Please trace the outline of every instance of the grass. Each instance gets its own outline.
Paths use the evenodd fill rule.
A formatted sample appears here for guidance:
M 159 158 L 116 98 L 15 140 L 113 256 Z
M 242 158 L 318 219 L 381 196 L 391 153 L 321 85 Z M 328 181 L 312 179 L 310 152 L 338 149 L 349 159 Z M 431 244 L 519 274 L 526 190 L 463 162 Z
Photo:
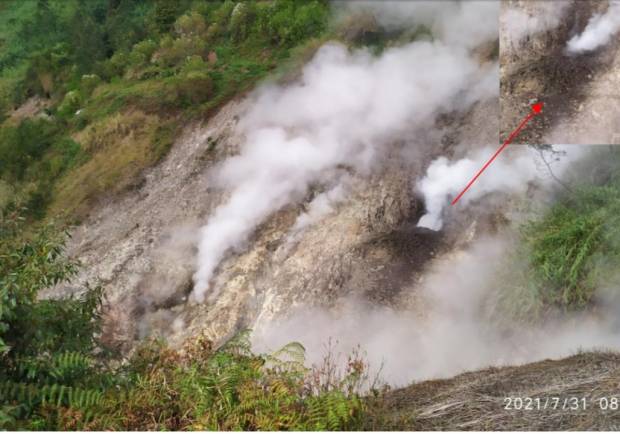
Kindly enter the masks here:
M 401 431 L 493 431 L 512 430 L 517 431 L 614 430 L 620 422 L 620 414 L 616 411 L 600 409 L 599 400 L 617 398 L 617 384 L 620 379 L 620 354 L 606 352 L 589 352 L 577 354 L 560 360 L 547 360 L 518 366 L 494 367 L 478 371 L 465 373 L 449 379 L 425 381 L 387 393 L 384 405 L 373 429 Z M 571 410 L 562 409 L 565 398 L 569 404 L 572 397 L 586 400 L 586 406 Z M 515 400 L 518 396 L 523 401 L 523 407 L 515 408 Z M 508 398 L 512 398 L 511 407 L 507 410 Z
M 90 200 L 105 194 L 117 194 L 132 186 L 141 171 L 157 162 L 168 151 L 173 139 L 174 127 L 171 122 L 165 123 L 156 115 L 150 115 L 137 110 L 113 114 L 91 124 L 74 135 L 74 141 L 86 144 L 81 150 L 83 163 L 76 166 L 60 178 L 53 193 L 54 200 L 50 203 L 50 215 L 61 215 L 82 216 L 89 208 Z
M 131 186 L 143 171 L 157 162 L 166 154 L 181 126 L 193 120 L 207 118 L 229 100 L 251 88 L 291 55 L 291 50 L 326 32 L 330 6 L 323 1 L 303 2 L 249 2 L 239 7 L 229 1 L 203 3 L 186 1 L 175 4 L 160 0 L 144 4 L 90 0 L 83 3 L 50 0 L 41 2 L 14 2 L 0 9 L 0 43 L 5 50 L 0 57 L 0 122 L 8 117 L 11 108 L 21 104 L 32 95 L 48 98 L 50 123 L 57 129 L 46 137 L 45 148 L 14 162 L 7 170 L 21 175 L 14 183 L 10 202 L 30 203 L 32 210 L 30 218 L 80 217 L 87 213 L 92 200 L 102 194 L 116 194 Z M 20 146 L 15 138 L 0 134 L 0 160 Z M 21 122 L 8 119 L 0 125 L 0 133 L 18 127 Z M 74 32 L 89 32 L 82 41 Z M 0 179 L 7 176 L 0 163 Z
M 594 165 L 598 174 L 607 173 L 601 180 L 579 185 L 563 192 L 553 205 L 542 214 L 533 218 L 521 227 L 520 244 L 506 268 L 508 276 L 502 276 L 500 297 L 502 309 L 519 318 L 528 319 L 538 319 L 553 311 L 566 312 L 594 308 L 604 288 L 611 287 L 618 278 L 618 268 L 620 264 L 620 180 L 617 174 L 618 154 L 605 155 L 606 162 Z

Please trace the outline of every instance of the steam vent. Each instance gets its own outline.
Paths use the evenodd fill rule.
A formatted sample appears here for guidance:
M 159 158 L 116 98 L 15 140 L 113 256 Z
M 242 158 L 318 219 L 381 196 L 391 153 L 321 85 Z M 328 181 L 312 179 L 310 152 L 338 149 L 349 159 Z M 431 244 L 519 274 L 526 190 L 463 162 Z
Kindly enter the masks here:
M 620 427 L 620 146 L 620 6 L 620 0 L 147 0 L 3 0 L 0 4 L 0 429 L 11 431 L 605 431 Z

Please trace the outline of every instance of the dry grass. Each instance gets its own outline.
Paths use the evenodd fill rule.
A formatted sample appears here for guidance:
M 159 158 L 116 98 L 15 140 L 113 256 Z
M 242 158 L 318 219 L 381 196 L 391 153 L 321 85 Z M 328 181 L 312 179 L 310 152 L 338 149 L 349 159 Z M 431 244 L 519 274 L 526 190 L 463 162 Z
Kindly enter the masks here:
M 603 398 L 620 397 L 620 354 L 597 352 L 580 354 L 561 360 L 548 360 L 516 367 L 494 368 L 463 374 L 448 380 L 437 380 L 427 381 L 391 392 L 385 397 L 379 419 L 374 423 L 382 429 L 413 430 L 609 430 L 620 428 L 620 409 L 603 411 L 599 407 L 599 400 Z M 587 409 L 571 410 L 555 408 L 524 410 L 505 409 L 505 397 L 540 398 L 542 405 L 547 398 L 560 398 L 560 407 L 566 397 L 585 398 Z
M 50 207 L 50 215 L 73 215 L 82 216 L 88 209 L 90 201 L 97 197 L 117 194 L 137 183 L 138 175 L 146 168 L 157 162 L 166 151 L 172 138 L 162 132 L 166 128 L 158 116 L 137 111 L 130 111 L 109 116 L 90 125 L 75 135 L 74 139 L 79 143 L 88 157 L 87 161 L 67 172 L 57 186 L 54 193 L 54 199 Z

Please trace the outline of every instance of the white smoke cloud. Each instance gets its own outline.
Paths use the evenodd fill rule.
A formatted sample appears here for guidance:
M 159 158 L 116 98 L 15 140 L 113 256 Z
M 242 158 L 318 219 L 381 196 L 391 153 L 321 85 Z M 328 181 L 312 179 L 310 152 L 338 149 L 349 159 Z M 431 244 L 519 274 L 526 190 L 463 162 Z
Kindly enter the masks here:
M 442 215 L 446 207 L 465 187 L 496 151 L 490 147 L 474 151 L 470 157 L 451 162 L 445 157 L 440 157 L 431 163 L 424 178 L 416 183 L 416 187 L 423 195 L 427 213 L 418 221 L 418 226 L 440 231 L 443 225 Z M 545 171 L 541 171 L 537 151 L 525 146 L 508 146 L 481 175 L 455 206 L 460 207 L 466 206 L 471 202 L 493 192 L 516 193 L 524 193 L 529 183 L 535 180 L 548 181 Z M 570 146 L 555 146 L 556 150 L 566 153 L 565 157 L 554 163 L 554 173 L 559 176 L 566 167 L 584 152 L 582 148 Z
M 468 0 L 464 1 L 452 0 L 443 1 L 429 0 L 405 1 L 379 1 L 368 0 L 362 1 L 335 2 L 342 7 L 347 15 L 353 12 L 365 11 L 373 14 L 381 26 L 389 30 L 398 29 L 409 29 L 422 25 L 429 27 L 433 35 L 451 46 L 463 46 L 469 48 L 473 48 L 487 41 L 498 39 L 499 25 L 498 19 L 500 6 L 500 2 L 483 0 Z
M 574 0 L 561 0 L 551 1 L 544 0 L 540 1 L 530 1 L 525 4 L 528 9 L 509 7 L 502 11 L 500 18 L 501 40 L 502 45 L 507 44 L 512 47 L 516 47 L 526 38 L 535 34 L 554 29 L 560 25 L 567 10 Z
M 466 250 L 453 251 L 436 260 L 419 285 L 408 289 L 416 304 L 412 310 L 401 310 L 372 306 L 354 299 L 346 300 L 336 309 L 301 308 L 283 319 L 264 325 L 253 333 L 253 346 L 258 351 L 274 350 L 291 341 L 300 341 L 307 349 L 308 364 L 319 364 L 326 353 L 325 343 L 331 338 L 337 343 L 332 350 L 344 357 L 359 345 L 366 354 L 372 374 L 379 370 L 381 379 L 394 386 L 409 385 L 412 381 L 451 376 L 465 371 L 497 366 L 521 364 L 545 358 L 560 358 L 585 349 L 618 348 L 616 316 L 618 311 L 618 300 L 599 317 L 573 316 L 530 326 L 520 323 L 500 328 L 486 313 L 485 306 L 496 294 L 502 282 L 497 280 L 503 267 L 514 262 L 506 261 L 515 247 L 508 237 L 478 239 Z
M 193 296 L 196 301 L 203 301 L 210 289 L 210 281 L 218 264 L 229 252 L 242 247 L 257 226 L 276 210 L 303 197 L 309 185 L 320 181 L 339 166 L 345 165 L 365 174 L 380 162 L 386 144 L 414 128 L 431 123 L 437 114 L 498 94 L 498 65 L 481 65 L 462 44 L 449 45 L 450 37 L 446 36 L 447 40 L 421 41 L 386 50 L 378 58 L 366 50 L 351 51 L 338 44 L 326 44 L 304 69 L 300 81 L 290 86 L 264 86 L 255 94 L 253 105 L 239 125 L 246 138 L 239 154 L 224 162 L 215 176 L 218 185 L 231 191 L 230 199 L 216 210 L 200 233 L 198 260 Z M 471 20 L 470 30 L 477 34 L 478 17 L 470 12 L 463 19 Z M 476 2 L 483 10 L 489 9 L 485 2 Z
M 567 44 L 567 53 L 572 54 L 592 51 L 600 47 L 609 43 L 612 39 L 620 30 L 620 1 L 616 0 L 612 0 L 606 13 L 594 15 L 589 21 L 584 31 L 579 35 L 574 36 Z
M 333 187 L 317 195 L 309 204 L 306 212 L 299 215 L 291 229 L 291 233 L 295 234 L 302 231 L 320 220 L 334 211 L 337 204 L 345 200 L 351 187 L 350 184 L 352 178 L 346 177 Z

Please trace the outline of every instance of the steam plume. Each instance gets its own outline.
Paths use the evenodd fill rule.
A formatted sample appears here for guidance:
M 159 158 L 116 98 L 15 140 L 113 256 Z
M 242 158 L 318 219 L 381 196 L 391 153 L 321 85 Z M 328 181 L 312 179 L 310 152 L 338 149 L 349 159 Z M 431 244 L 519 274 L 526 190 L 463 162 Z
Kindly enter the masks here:
M 380 375 L 383 380 L 394 386 L 408 385 L 413 381 L 454 375 L 464 371 L 510 364 L 521 364 L 549 357 L 563 357 L 582 349 L 618 348 L 616 318 L 619 307 L 617 298 L 598 319 L 575 315 L 530 326 L 519 322 L 510 329 L 499 328 L 485 313 L 485 307 L 495 296 L 501 283 L 496 277 L 506 263 L 515 264 L 507 260 L 514 246 L 510 236 L 481 238 L 467 249 L 451 252 L 436 260 L 420 285 L 402 290 L 424 306 L 425 312 L 372 306 L 355 299 L 348 299 L 335 309 L 305 308 L 295 311 L 287 318 L 267 324 L 256 330 L 253 336 L 254 347 L 259 351 L 274 350 L 293 340 L 300 342 L 307 348 L 308 363 L 319 364 L 325 353 L 325 343 L 331 337 L 337 341 L 334 351 L 344 356 L 360 344 L 367 356 L 372 371 L 382 368 Z
M 494 152 L 490 147 L 474 152 L 470 158 L 465 158 L 452 163 L 445 157 L 441 157 L 432 162 L 427 171 L 426 176 L 415 186 L 423 194 L 427 213 L 418 221 L 418 226 L 440 231 L 443 225 L 442 215 L 446 206 L 460 192 Z M 477 180 L 460 200 L 458 206 L 465 206 L 469 203 L 493 192 L 516 193 L 524 193 L 529 182 L 540 179 L 543 174 L 540 170 L 535 151 L 531 149 L 519 146 L 509 148 L 494 161 Z M 568 155 L 555 166 L 558 175 L 565 167 L 583 152 L 580 148 L 565 146 L 556 148 L 564 152 Z
M 453 33 L 447 32 L 434 41 L 419 41 L 386 50 L 378 58 L 366 50 L 349 51 L 346 47 L 333 43 L 325 45 L 304 69 L 300 80 L 289 87 L 264 86 L 254 96 L 253 105 L 239 126 L 246 139 L 239 154 L 223 163 L 215 177 L 218 185 L 231 191 L 230 199 L 219 207 L 201 230 L 194 293 L 194 300 L 203 301 L 210 288 L 210 281 L 218 264 L 230 251 L 241 248 L 258 225 L 272 213 L 287 204 L 300 200 L 310 184 L 321 180 L 341 164 L 365 174 L 379 164 L 388 143 L 413 128 L 430 124 L 438 113 L 464 107 L 478 100 L 494 96 L 498 93 L 498 65 L 480 65 L 464 44 L 448 44 Z M 477 2 L 470 6 L 458 8 L 453 19 L 468 20 L 473 33 L 478 35 L 478 16 L 469 8 L 491 9 L 486 2 Z M 437 2 L 414 2 L 411 7 L 423 9 L 431 4 L 440 9 Z M 457 3 L 448 2 L 444 8 L 454 8 Z M 465 34 L 459 40 L 467 39 Z
M 447 44 L 454 46 L 462 46 L 470 48 L 474 48 L 487 41 L 497 39 L 499 30 L 499 2 L 480 0 L 468 0 L 464 1 L 450 0 L 443 1 L 429 0 L 407 1 L 382 1 L 367 0 L 361 1 L 338 2 L 346 14 L 363 11 L 369 12 L 374 15 L 381 26 L 389 30 L 404 29 L 414 29 L 421 24 L 430 28 L 431 32 Z M 485 25 L 476 25 L 482 22 Z
M 609 43 L 614 36 L 620 31 L 620 2 L 615 0 L 610 3 L 607 13 L 601 14 L 597 14 L 592 17 L 584 31 L 579 35 L 574 36 L 568 43 L 566 51 L 570 54 L 580 53 L 594 50 Z
M 569 6 L 572 4 L 572 0 L 560 0 L 551 2 L 545 0 L 541 1 L 530 1 L 526 3 L 530 10 L 525 10 L 520 8 L 508 7 L 501 13 L 500 20 L 501 35 L 502 45 L 509 44 L 509 46 L 516 47 L 525 39 L 529 36 L 556 28 L 562 23 L 562 19 Z

